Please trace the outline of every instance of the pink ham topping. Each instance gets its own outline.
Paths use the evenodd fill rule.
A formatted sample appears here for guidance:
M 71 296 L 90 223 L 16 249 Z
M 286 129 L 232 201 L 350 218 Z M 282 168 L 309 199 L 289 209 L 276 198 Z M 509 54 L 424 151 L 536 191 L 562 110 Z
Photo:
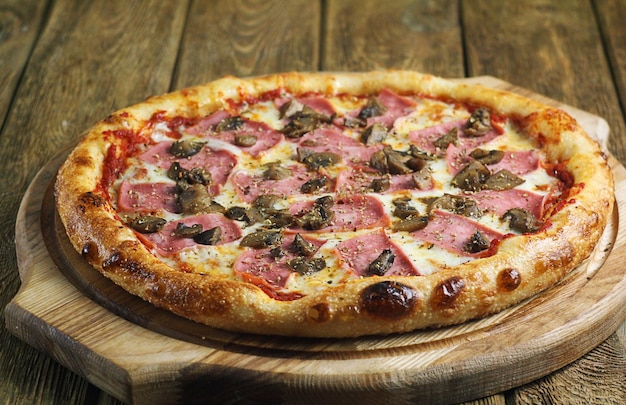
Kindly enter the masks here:
M 313 110 L 318 113 L 324 114 L 328 116 L 335 114 L 335 110 L 331 103 L 325 98 L 316 96 L 308 96 L 304 97 L 299 97 L 294 99 L 305 106 L 309 107 Z M 279 98 L 274 100 L 275 106 L 279 109 L 293 98 Z
M 251 249 L 240 255 L 235 263 L 234 268 L 236 272 L 248 274 L 258 277 L 275 287 L 284 287 L 290 276 L 294 273 L 293 269 L 289 266 L 289 262 L 297 256 L 291 248 L 296 235 L 286 235 L 281 245 L 281 249 L 284 254 L 280 257 L 276 257 L 271 252 L 272 248 L 256 249 Z M 305 240 L 315 246 L 315 252 L 326 242 L 309 236 L 304 236 Z M 315 256 L 314 252 L 311 256 Z
M 167 211 L 173 213 L 177 213 L 179 209 L 177 204 L 176 187 L 174 183 L 145 183 L 133 184 L 127 181 L 123 181 L 118 192 L 118 210 L 125 212 L 142 212 Z
M 301 194 L 300 188 L 305 182 L 320 176 L 315 173 L 307 171 L 306 166 L 299 164 L 295 164 L 290 166 L 284 166 L 292 171 L 292 175 L 287 178 L 279 180 L 275 180 L 265 179 L 261 176 L 253 176 L 241 171 L 237 172 L 233 175 L 231 180 L 241 198 L 247 202 L 253 202 L 259 195 L 270 194 L 275 194 L 288 196 L 290 195 Z
M 470 151 L 492 140 L 501 134 L 496 129 L 492 129 L 484 135 L 479 137 L 468 137 L 464 135 L 463 128 L 468 120 L 455 120 L 422 129 L 409 132 L 409 139 L 421 150 L 432 153 L 442 153 L 442 151 L 438 151 L 434 144 L 435 140 L 447 133 L 453 128 L 458 128 L 458 147 Z
M 155 233 L 144 234 L 141 236 L 152 244 L 159 254 L 164 255 L 172 255 L 184 249 L 198 245 L 192 238 L 180 237 L 175 235 L 174 232 L 178 224 L 181 223 L 187 226 L 191 226 L 195 224 L 201 224 L 203 230 L 208 230 L 219 226 L 221 230 L 221 241 L 217 244 L 222 244 L 231 242 L 241 237 L 241 231 L 239 227 L 235 222 L 228 219 L 221 214 L 210 213 L 212 214 L 204 214 L 190 217 L 186 217 L 180 220 L 168 222 L 160 231 Z
M 334 219 L 329 226 L 324 227 L 319 230 L 321 232 L 334 232 L 351 231 L 359 229 L 368 229 L 388 225 L 390 221 L 387 215 L 385 214 L 383 205 L 374 197 L 366 195 L 351 195 L 336 201 L 331 209 L 335 215 Z M 297 217 L 310 210 L 314 206 L 314 201 L 303 201 L 291 205 L 289 209 L 289 213 Z
M 402 249 L 395 244 L 390 240 L 381 228 L 373 232 L 355 237 L 342 242 L 336 246 L 337 251 L 346 266 L 357 276 L 367 276 L 370 264 L 375 261 L 384 250 L 389 249 L 395 255 L 392 266 L 384 273 L 385 276 L 394 275 L 411 276 L 420 275 L 420 273 L 413 265 Z
M 408 115 L 414 109 L 416 102 L 409 98 L 401 96 L 388 89 L 382 89 L 378 95 L 379 102 L 386 107 L 386 111 L 383 115 L 372 117 L 367 119 L 367 126 L 371 125 L 374 123 L 379 123 L 384 125 L 388 128 L 392 128 L 396 119 Z
M 182 168 L 189 170 L 198 167 L 202 167 L 211 173 L 212 180 L 211 187 L 211 192 L 215 194 L 223 184 L 225 184 L 230 173 L 237 162 L 236 156 L 224 150 L 213 150 L 206 146 L 201 149 L 200 152 L 187 158 L 180 158 L 168 153 L 173 141 L 165 141 L 152 146 L 139 156 L 140 160 L 153 164 L 166 170 L 175 162 L 178 162 Z
M 543 209 L 546 197 L 541 195 L 524 190 L 516 189 L 498 191 L 482 190 L 469 195 L 472 199 L 476 200 L 479 207 L 482 211 L 494 211 L 496 215 L 501 216 L 510 209 L 515 208 L 523 208 L 530 212 L 537 218 L 541 218 L 543 214 Z
M 339 128 L 329 127 L 331 128 L 320 128 L 312 132 L 305 135 L 298 140 L 298 146 L 315 152 L 331 152 L 342 156 L 345 163 L 350 164 L 368 162 L 373 153 L 383 148 L 383 145 L 367 146 L 353 138 L 343 134 Z
M 225 111 L 221 110 L 201 120 L 194 126 L 189 128 L 187 132 L 193 134 L 202 135 L 213 138 L 236 145 L 242 150 L 249 153 L 254 156 L 258 156 L 262 152 L 272 148 L 283 140 L 283 135 L 266 124 L 261 122 L 253 121 L 244 119 L 242 125 L 238 129 L 219 132 L 215 131 L 214 127 L 226 118 L 231 118 L 231 115 Z M 256 140 L 252 146 L 243 146 L 236 143 L 235 138 L 242 135 L 253 136 Z
M 335 191 L 339 193 L 351 194 L 372 192 L 372 181 L 384 177 L 378 171 L 366 166 L 356 166 L 341 171 L 336 180 Z M 413 178 L 413 174 L 405 174 L 401 175 L 393 175 L 389 176 L 389 180 L 390 184 L 388 189 L 381 192 L 386 193 L 402 190 L 409 190 L 416 189 L 417 185 Z M 431 183 L 430 190 L 435 186 Z
M 424 229 L 410 233 L 411 235 L 422 241 L 435 245 L 459 255 L 479 257 L 489 253 L 488 249 L 482 252 L 476 253 L 468 253 L 467 248 L 468 242 L 477 231 L 481 233 L 486 240 L 491 244 L 495 240 L 500 240 L 505 236 L 491 229 L 486 227 L 471 219 L 463 216 L 440 210 L 434 210 L 431 214 L 428 224 Z
M 487 166 L 492 173 L 505 169 L 516 175 L 520 176 L 531 172 L 539 168 L 539 159 L 536 153 L 532 150 L 527 151 L 504 151 L 504 156 L 500 162 Z M 467 149 L 449 145 L 446 152 L 446 160 L 448 169 L 451 174 L 455 175 L 465 167 L 472 158 L 468 156 L 471 151 Z

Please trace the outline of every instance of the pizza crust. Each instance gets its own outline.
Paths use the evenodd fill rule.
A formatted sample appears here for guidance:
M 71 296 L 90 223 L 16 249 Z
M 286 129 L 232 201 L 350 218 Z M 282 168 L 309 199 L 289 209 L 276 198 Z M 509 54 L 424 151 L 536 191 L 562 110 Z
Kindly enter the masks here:
M 229 77 L 204 85 L 148 99 L 142 103 L 116 112 L 93 127 L 67 159 L 58 174 L 55 190 L 58 211 L 72 244 L 92 266 L 129 292 L 179 315 L 214 327 L 237 332 L 315 337 L 344 337 L 405 332 L 417 329 L 455 324 L 492 314 L 537 294 L 555 284 L 590 255 L 603 231 L 613 207 L 613 183 L 606 156 L 569 114 L 511 93 L 475 85 L 460 84 L 420 73 L 403 71 L 378 71 L 363 73 L 290 73 L 245 79 Z M 201 116 L 229 106 L 224 100 L 237 100 L 258 95 L 278 88 L 285 88 L 296 94 L 309 92 L 367 94 L 389 87 L 400 94 L 414 93 L 481 106 L 519 121 L 529 134 L 540 141 L 550 161 L 562 162 L 576 186 L 571 189 L 568 204 L 550 218 L 550 225 L 539 233 L 503 239 L 495 255 L 473 261 L 426 276 L 367 277 L 353 280 L 292 301 L 275 301 L 254 285 L 241 281 L 229 280 L 176 271 L 154 256 L 119 219 L 100 184 L 107 155 L 111 153 L 111 131 L 139 129 L 159 110 L 170 116 Z M 117 153 L 130 146 L 117 144 Z

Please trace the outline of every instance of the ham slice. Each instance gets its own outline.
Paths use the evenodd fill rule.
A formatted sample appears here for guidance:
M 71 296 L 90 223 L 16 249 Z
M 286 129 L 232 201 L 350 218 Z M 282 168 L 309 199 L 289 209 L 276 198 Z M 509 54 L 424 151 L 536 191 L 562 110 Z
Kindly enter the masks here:
M 450 131 L 453 128 L 458 128 L 459 132 L 458 143 L 457 147 L 465 150 L 470 151 L 492 140 L 501 134 L 495 128 L 491 130 L 484 135 L 479 137 L 468 137 L 464 135 L 463 128 L 467 121 L 463 119 L 446 122 L 422 129 L 409 132 L 409 140 L 421 150 L 431 153 L 440 153 L 434 145 L 434 141 Z
M 147 149 L 144 153 L 139 156 L 139 159 L 148 163 L 153 164 L 165 170 L 169 169 L 173 162 L 177 162 L 185 169 L 189 170 L 196 167 L 200 167 L 204 168 L 211 173 L 212 180 L 211 187 L 211 192 L 215 194 L 226 181 L 231 171 L 238 161 L 235 156 L 229 152 L 224 150 L 213 150 L 206 146 L 201 149 L 200 152 L 187 158 L 180 158 L 168 153 L 173 141 L 163 141 Z
M 385 276 L 394 275 L 411 276 L 420 275 L 420 273 L 413 265 L 410 260 L 401 249 L 388 238 L 383 229 L 379 229 L 373 232 L 355 237 L 342 242 L 337 245 L 336 249 L 346 266 L 357 276 L 368 276 L 368 266 L 379 257 L 378 256 L 386 249 L 390 249 L 395 257 L 392 265 L 384 274 Z
M 288 263 L 297 256 L 290 248 L 296 235 L 286 235 L 281 245 L 281 249 L 284 255 L 278 258 L 271 254 L 272 248 L 256 249 L 250 249 L 239 256 L 234 265 L 234 270 L 239 273 L 254 276 L 250 279 L 258 281 L 254 284 L 259 284 L 259 279 L 264 280 L 266 284 L 275 288 L 284 287 L 288 280 L 294 272 Z M 304 236 L 305 240 L 315 246 L 315 252 L 326 242 L 309 236 Z M 314 252 L 311 256 L 315 256 Z
M 416 105 L 415 101 L 407 97 L 403 97 L 388 89 L 382 89 L 377 97 L 381 104 L 385 106 L 387 110 L 383 115 L 366 119 L 368 127 L 374 123 L 379 123 L 384 125 L 388 128 L 392 128 L 396 119 L 410 114 L 414 109 Z
M 375 197 L 366 195 L 351 195 L 336 201 L 331 209 L 335 215 L 334 219 L 329 226 L 319 229 L 320 232 L 333 232 L 352 231 L 358 229 L 368 229 L 388 225 L 390 221 L 388 216 L 385 214 L 383 205 Z M 292 205 L 289 209 L 289 213 L 295 216 L 299 216 L 313 207 L 314 201 L 303 201 Z
M 440 210 L 434 210 L 431 214 L 428 224 L 425 228 L 411 233 L 412 236 L 424 242 L 432 244 L 452 252 L 463 256 L 478 257 L 482 257 L 490 253 L 489 249 L 476 253 L 469 253 L 466 248 L 467 243 L 475 232 L 479 231 L 487 240 L 491 244 L 502 239 L 504 235 L 491 229 L 486 227 L 471 219 L 463 216 Z
M 225 217 L 221 214 L 211 213 L 190 217 L 186 217 L 178 221 L 172 221 L 166 224 L 159 232 L 140 235 L 151 244 L 156 249 L 158 253 L 165 256 L 175 254 L 186 248 L 192 247 L 198 244 L 191 238 L 185 238 L 174 235 L 174 231 L 179 223 L 189 226 L 200 223 L 205 231 L 215 227 L 220 227 L 222 232 L 219 244 L 229 243 L 241 237 L 241 231 L 238 225 L 233 221 Z
M 176 187 L 174 183 L 143 183 L 133 184 L 127 181 L 123 181 L 118 192 L 118 210 L 124 212 L 144 212 L 165 211 L 173 213 L 179 212 L 176 194 Z
M 531 172 L 539 168 L 539 159 L 535 151 L 529 150 L 527 151 L 504 151 L 504 156 L 500 162 L 487 166 L 492 173 L 505 169 L 516 175 L 520 176 Z M 468 155 L 471 150 L 454 146 L 455 145 L 449 145 L 446 152 L 446 161 L 449 172 L 454 176 L 465 167 L 471 159 Z
M 262 176 L 250 175 L 243 171 L 239 171 L 233 174 L 231 181 L 235 186 L 240 197 L 247 202 L 253 202 L 259 195 L 270 194 L 275 194 L 288 196 L 290 195 L 301 194 L 300 188 L 304 183 L 313 178 L 319 177 L 316 173 L 308 172 L 305 165 L 295 164 L 291 166 L 284 166 L 292 170 L 292 175 L 287 178 L 280 180 L 274 180 L 264 179 Z

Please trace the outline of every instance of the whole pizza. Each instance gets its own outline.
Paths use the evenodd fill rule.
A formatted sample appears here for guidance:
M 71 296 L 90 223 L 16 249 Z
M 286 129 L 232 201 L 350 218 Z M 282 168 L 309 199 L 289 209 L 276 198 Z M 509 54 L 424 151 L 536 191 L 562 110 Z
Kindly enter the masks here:
M 236 332 L 314 337 L 347 337 L 404 332 L 459 323 L 492 314 L 534 296 L 557 283 L 591 254 L 604 229 L 614 201 L 613 182 L 606 155 L 569 114 L 514 94 L 475 85 L 468 85 L 414 72 L 393 70 L 361 73 L 289 73 L 243 79 L 231 77 L 160 96 L 114 113 L 92 127 L 60 168 L 55 186 L 56 206 L 73 246 L 91 265 L 127 291 L 176 314 L 216 328 Z

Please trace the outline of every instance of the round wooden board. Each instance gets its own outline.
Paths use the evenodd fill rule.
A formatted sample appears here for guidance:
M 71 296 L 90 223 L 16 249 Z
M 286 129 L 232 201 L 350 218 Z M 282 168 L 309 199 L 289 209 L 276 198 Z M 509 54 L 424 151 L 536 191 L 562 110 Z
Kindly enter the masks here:
M 56 171 L 66 155 L 65 150 L 42 169 L 25 194 L 17 219 L 16 242 L 22 287 L 5 311 L 7 328 L 18 337 L 53 356 L 58 361 L 123 401 L 141 404 L 178 403 L 318 403 L 324 400 L 347 403 L 446 403 L 470 400 L 513 388 L 543 376 L 579 358 L 608 337 L 626 318 L 623 308 L 626 303 L 625 238 L 620 226 L 626 211 L 626 170 L 612 157 L 611 162 L 616 181 L 616 208 L 601 242 L 591 257 L 558 285 L 534 298 L 493 316 L 453 327 L 390 336 L 347 339 L 306 339 L 234 334 L 206 327 L 157 309 L 124 291 L 91 269 L 71 247 L 55 211 L 51 187 Z

